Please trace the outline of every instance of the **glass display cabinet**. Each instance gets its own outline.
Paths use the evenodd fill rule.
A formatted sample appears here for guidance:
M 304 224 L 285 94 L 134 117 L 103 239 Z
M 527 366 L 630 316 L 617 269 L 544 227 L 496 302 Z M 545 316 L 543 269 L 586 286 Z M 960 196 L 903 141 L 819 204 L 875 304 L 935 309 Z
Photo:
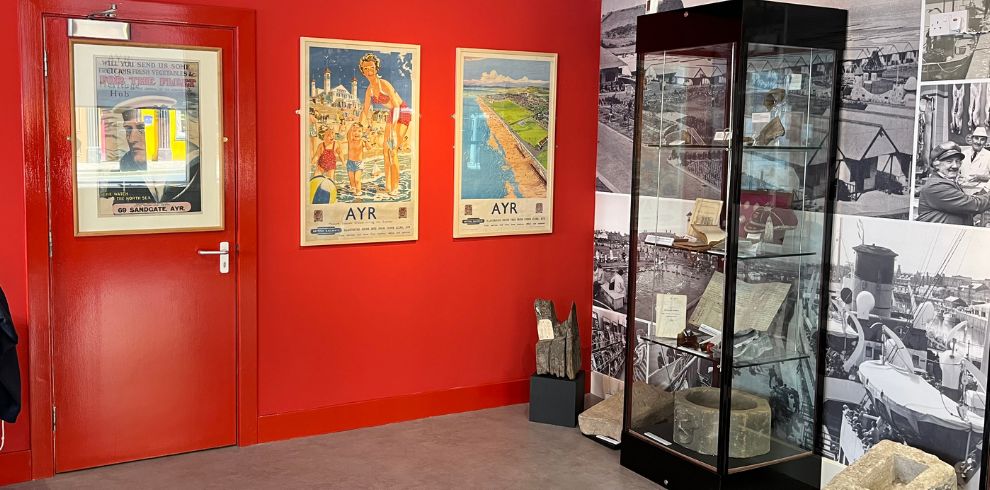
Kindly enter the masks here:
M 820 475 L 822 380 L 825 317 L 835 158 L 839 61 L 845 44 L 846 11 L 755 0 L 736 0 L 639 17 L 637 37 L 637 82 L 628 310 L 629 324 L 626 371 L 625 410 L 621 462 L 671 490 L 711 488 L 818 488 Z

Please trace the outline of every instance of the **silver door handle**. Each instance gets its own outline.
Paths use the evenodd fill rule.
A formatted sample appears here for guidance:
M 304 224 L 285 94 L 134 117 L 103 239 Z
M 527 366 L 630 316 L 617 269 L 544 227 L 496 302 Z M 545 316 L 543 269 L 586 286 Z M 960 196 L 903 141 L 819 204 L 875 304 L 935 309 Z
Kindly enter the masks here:
M 217 255 L 220 259 L 220 273 L 224 274 L 229 273 L 229 255 L 230 251 L 229 242 L 224 241 L 219 243 L 219 250 L 198 250 L 197 253 L 202 256 Z

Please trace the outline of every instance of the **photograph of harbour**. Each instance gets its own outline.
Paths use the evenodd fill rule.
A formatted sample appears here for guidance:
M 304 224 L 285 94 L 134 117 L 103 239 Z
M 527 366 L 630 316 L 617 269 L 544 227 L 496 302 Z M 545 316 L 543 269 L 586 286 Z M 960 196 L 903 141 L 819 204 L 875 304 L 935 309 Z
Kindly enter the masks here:
M 918 84 L 918 29 L 904 26 L 919 26 L 920 14 L 916 3 L 899 0 L 874 0 L 867 2 L 851 2 L 849 9 L 849 26 L 846 51 L 843 56 L 838 127 L 838 181 L 835 210 L 837 214 L 904 219 L 908 219 L 911 187 L 911 166 Z
M 924 39 L 922 57 L 922 81 L 955 81 L 985 79 L 990 78 L 990 37 L 985 36 L 990 30 L 990 0 L 926 0 L 923 5 L 924 25 Z
M 844 216 L 836 218 L 828 317 L 825 394 L 825 455 L 849 465 L 880 440 L 889 439 L 917 447 L 953 465 L 966 489 L 979 489 L 987 384 L 987 321 L 990 310 L 990 260 L 978 252 L 990 248 L 990 235 L 970 228 Z

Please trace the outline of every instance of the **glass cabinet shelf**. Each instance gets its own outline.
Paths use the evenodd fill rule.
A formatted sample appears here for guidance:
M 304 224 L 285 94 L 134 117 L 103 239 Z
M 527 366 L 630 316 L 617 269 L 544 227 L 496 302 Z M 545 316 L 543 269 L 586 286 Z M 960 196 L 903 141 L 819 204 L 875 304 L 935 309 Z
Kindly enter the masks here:
M 796 257 L 804 257 L 813 256 L 819 253 L 814 251 L 806 252 L 756 252 L 740 251 L 738 255 L 738 260 L 771 259 L 778 259 Z M 676 241 L 674 245 L 658 244 L 653 244 L 653 246 L 690 253 L 708 255 L 723 258 L 727 255 L 724 250 L 716 249 L 699 250 L 691 248 L 679 247 Z
M 688 461 L 715 472 L 717 462 L 715 456 L 699 453 L 674 443 L 674 424 L 670 422 L 663 422 L 645 427 L 632 433 L 636 437 L 657 449 L 669 452 Z M 768 452 L 762 455 L 746 458 L 742 458 L 737 461 L 738 465 L 730 471 L 735 473 L 811 455 L 810 451 L 779 441 L 772 441 Z
M 808 359 L 809 353 L 774 346 L 770 348 L 753 351 L 753 354 L 737 356 L 733 364 L 734 368 L 754 367 L 769 364 Z M 716 364 L 719 359 L 714 359 L 711 354 L 702 350 L 678 345 L 676 339 L 639 335 L 639 340 L 672 349 L 682 353 L 701 358 Z M 701 343 L 707 342 L 702 339 Z

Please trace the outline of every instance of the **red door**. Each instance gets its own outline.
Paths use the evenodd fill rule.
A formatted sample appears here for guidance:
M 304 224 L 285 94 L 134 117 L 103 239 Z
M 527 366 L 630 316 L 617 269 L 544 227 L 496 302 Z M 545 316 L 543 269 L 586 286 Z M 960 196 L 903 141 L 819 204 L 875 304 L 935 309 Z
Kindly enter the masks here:
M 48 75 L 46 81 L 48 124 L 52 251 L 52 313 L 56 472 L 236 444 L 236 260 L 231 256 L 229 273 L 220 273 L 219 255 L 199 255 L 200 250 L 217 250 L 220 243 L 227 241 L 235 254 L 235 166 L 233 144 L 217 143 L 218 171 L 224 184 L 215 186 L 223 230 L 88 236 L 76 236 L 75 227 L 73 154 L 84 141 L 72 126 L 74 113 L 72 51 L 65 18 L 45 18 Z M 228 29 L 132 23 L 130 44 L 137 46 L 202 47 L 220 49 L 219 113 L 233 115 L 233 33 Z M 233 133 L 233 116 L 222 118 L 216 140 Z

